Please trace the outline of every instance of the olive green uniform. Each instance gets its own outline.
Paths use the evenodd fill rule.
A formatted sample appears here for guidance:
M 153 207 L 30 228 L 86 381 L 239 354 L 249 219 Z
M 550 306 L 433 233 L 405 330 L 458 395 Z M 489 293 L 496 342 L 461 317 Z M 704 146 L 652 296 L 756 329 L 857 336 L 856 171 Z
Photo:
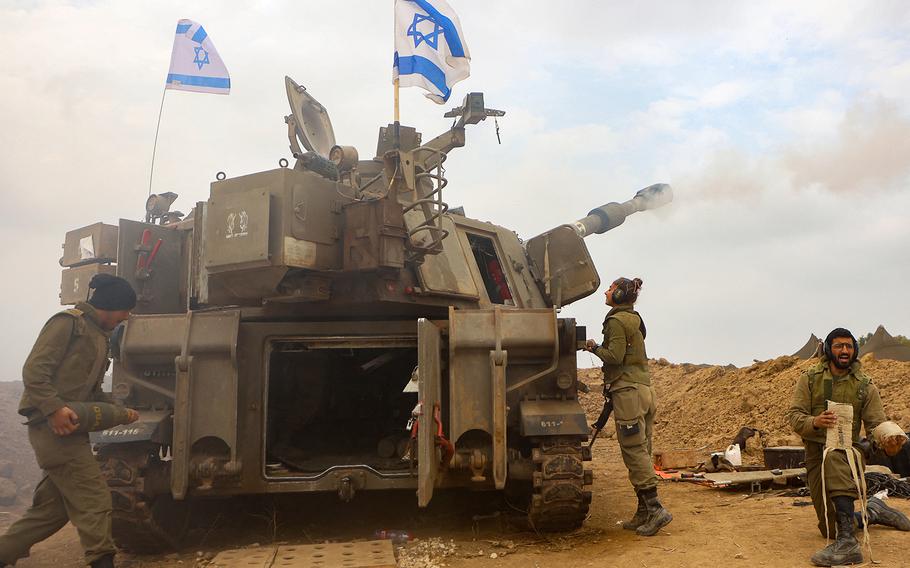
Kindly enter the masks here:
M 637 491 L 656 488 L 658 479 L 653 470 L 651 452 L 652 431 L 656 412 L 656 399 L 647 365 L 647 358 L 641 326 L 641 318 L 631 305 L 615 306 L 607 315 L 603 329 L 604 343 L 593 351 L 603 362 L 604 384 L 604 395 L 610 397 L 613 403 L 615 425 L 624 463 L 628 469 L 630 481 Z
M 862 371 L 860 362 L 854 362 L 847 375 L 840 378 L 832 375 L 826 358 L 822 358 L 820 362 L 805 372 L 797 381 L 788 413 L 789 422 L 794 431 L 802 437 L 806 451 L 806 464 L 809 490 L 817 516 L 819 529 L 822 535 L 826 537 L 825 506 L 822 491 L 822 457 L 825 446 L 826 429 L 813 427 L 813 418 L 827 409 L 826 400 L 853 405 L 853 443 L 859 442 L 861 421 L 868 433 L 886 419 L 878 389 Z M 835 509 L 831 498 L 841 496 L 858 498 L 856 487 L 851 475 L 845 451 L 832 451 L 825 462 L 824 473 L 827 503 L 829 538 L 835 538 L 836 522 Z
M 18 559 L 27 556 L 32 545 L 49 537 L 71 520 L 76 528 L 88 563 L 115 552 L 111 531 L 111 496 L 90 447 L 88 434 L 77 432 L 67 436 L 56 436 L 45 419 L 68 402 L 111 401 L 100 388 L 108 365 L 108 335 L 100 326 L 97 313 L 91 305 L 83 303 L 50 318 L 41 331 L 23 369 L 24 391 L 18 411 L 29 420 L 28 435 L 39 465 L 44 471 L 44 476 L 36 488 L 32 505 L 22 518 L 15 522 L 0 539 L 0 562 L 12 564 Z

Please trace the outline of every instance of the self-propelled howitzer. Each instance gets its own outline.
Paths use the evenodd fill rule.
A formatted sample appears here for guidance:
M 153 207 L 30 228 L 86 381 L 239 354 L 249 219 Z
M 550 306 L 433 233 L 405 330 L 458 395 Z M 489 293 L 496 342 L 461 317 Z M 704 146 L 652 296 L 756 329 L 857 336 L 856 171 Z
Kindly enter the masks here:
M 450 211 L 442 195 L 447 182 L 442 165 L 450 151 L 465 144 L 465 126 L 505 113 L 484 107 L 483 95 L 474 92 L 447 115 L 456 119 L 455 125 L 426 143 L 414 128 L 392 125 L 381 127 L 375 157 L 363 161 L 354 147 L 336 144 L 328 112 L 289 77 L 285 84 L 292 113 L 285 118 L 294 165 L 282 159 L 279 168 L 231 178 L 221 174 L 188 216 L 170 210 L 175 194 L 150 197 L 144 222 L 122 219 L 117 226 L 98 223 L 66 234 L 62 304 L 84 300 L 90 274 L 112 271 L 133 282 L 140 304 L 114 343 L 113 394 L 141 414 L 140 422 L 99 432 L 94 438 L 114 497 L 116 537 L 121 546 L 144 549 L 174 540 L 175 518 L 192 499 L 243 494 L 334 491 L 345 501 L 364 490 L 409 489 L 425 507 L 437 488 L 458 487 L 505 490 L 526 509 L 529 522 L 539 530 L 567 530 L 583 523 L 590 501 L 586 417 L 577 399 L 576 349 L 585 334 L 572 319 L 558 317 L 557 308 L 595 292 L 600 282 L 582 237 L 618 226 L 627 215 L 669 201 L 669 187 L 652 185 L 624 204 L 607 204 L 576 223 L 557 227 L 523 243 L 513 231 Z

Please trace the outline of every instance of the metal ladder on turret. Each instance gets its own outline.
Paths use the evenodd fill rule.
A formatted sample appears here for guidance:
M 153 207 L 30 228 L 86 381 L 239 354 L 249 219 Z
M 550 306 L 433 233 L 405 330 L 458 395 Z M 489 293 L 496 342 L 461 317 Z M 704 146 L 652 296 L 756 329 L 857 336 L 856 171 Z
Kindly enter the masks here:
M 408 231 L 410 247 L 408 261 L 419 262 L 427 255 L 436 255 L 443 251 L 443 241 L 450 232 L 442 227 L 443 217 L 450 207 L 443 200 L 442 190 L 448 185 L 443 164 L 447 157 L 446 153 L 432 148 L 422 147 L 414 150 L 415 159 L 419 158 L 421 154 L 431 154 L 423 163 L 427 163 L 435 157 L 435 164 L 429 170 L 416 173 L 415 178 L 415 190 L 419 192 L 425 181 L 432 189 L 403 209 L 406 216 L 410 211 L 419 210 L 425 219 Z M 415 244 L 422 240 L 424 244 Z

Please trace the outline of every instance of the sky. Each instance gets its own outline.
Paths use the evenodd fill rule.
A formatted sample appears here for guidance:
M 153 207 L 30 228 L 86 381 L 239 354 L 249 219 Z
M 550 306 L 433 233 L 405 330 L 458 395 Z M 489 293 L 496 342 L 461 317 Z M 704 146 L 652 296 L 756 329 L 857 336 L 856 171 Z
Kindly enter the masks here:
M 511 228 L 525 239 L 585 216 L 593 207 L 630 198 L 637 189 L 660 182 L 674 186 L 675 203 L 659 211 L 639 213 L 611 232 L 586 239 L 604 286 L 620 275 L 644 279 L 638 307 L 648 325 L 648 355 L 680 362 L 745 364 L 797 351 L 809 337 L 842 325 L 861 335 L 883 324 L 892 333 L 910 335 L 910 5 L 904 1 L 730 2 L 496 1 L 452 0 L 472 57 L 470 77 L 457 85 L 447 105 L 432 104 L 417 87 L 401 90 L 402 123 L 417 127 L 427 139 L 445 131 L 451 122 L 441 115 L 470 92 L 483 91 L 487 107 L 505 110 L 498 145 L 492 120 L 467 128 L 467 145 L 450 153 L 445 200 L 473 217 Z M 285 74 L 297 80 L 329 110 L 338 144 L 357 146 L 362 158 L 374 155 L 378 127 L 392 121 L 392 0 L 195 2 L 44 2 L 0 0 L 0 187 L 6 212 L 0 223 L 0 263 L 8 275 L 0 280 L 0 378 L 15 380 L 39 329 L 59 307 L 61 245 L 66 231 L 100 221 L 143 218 L 157 118 L 177 19 L 188 18 L 203 24 L 231 73 L 232 93 L 225 96 L 169 91 L 165 97 L 152 191 L 179 193 L 174 208 L 186 212 L 207 196 L 217 171 L 236 176 L 271 169 L 287 156 Z M 598 338 L 606 309 L 601 291 L 561 310 Z

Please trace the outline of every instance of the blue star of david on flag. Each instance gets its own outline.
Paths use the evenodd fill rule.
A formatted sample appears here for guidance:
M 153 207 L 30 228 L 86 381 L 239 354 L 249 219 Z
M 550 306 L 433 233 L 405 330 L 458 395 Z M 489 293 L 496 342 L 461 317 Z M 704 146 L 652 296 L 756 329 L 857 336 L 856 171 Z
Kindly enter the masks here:
M 470 56 L 465 43 L 458 18 L 446 0 L 395 0 L 395 49 L 393 61 L 393 80 L 397 80 L 401 87 L 417 86 L 427 91 L 426 96 L 438 104 L 442 104 L 448 100 L 453 85 L 470 75 Z
M 195 58 L 193 62 L 197 65 L 200 70 L 201 70 L 205 64 L 210 64 L 209 55 L 205 49 L 201 47 L 194 47 L 195 54 Z
M 418 47 L 421 42 L 425 42 L 435 50 L 438 50 L 438 40 L 439 34 L 444 32 L 444 29 L 432 16 L 416 13 L 412 22 L 407 31 L 407 35 L 414 38 L 414 48 Z M 418 28 L 418 24 L 425 21 L 430 22 L 433 26 L 433 31 L 429 33 L 422 33 Z
M 180 19 L 177 24 L 170 64 L 165 88 L 169 89 L 203 93 L 228 94 L 231 86 L 230 76 L 225 65 L 207 32 L 199 23 L 186 19 Z

